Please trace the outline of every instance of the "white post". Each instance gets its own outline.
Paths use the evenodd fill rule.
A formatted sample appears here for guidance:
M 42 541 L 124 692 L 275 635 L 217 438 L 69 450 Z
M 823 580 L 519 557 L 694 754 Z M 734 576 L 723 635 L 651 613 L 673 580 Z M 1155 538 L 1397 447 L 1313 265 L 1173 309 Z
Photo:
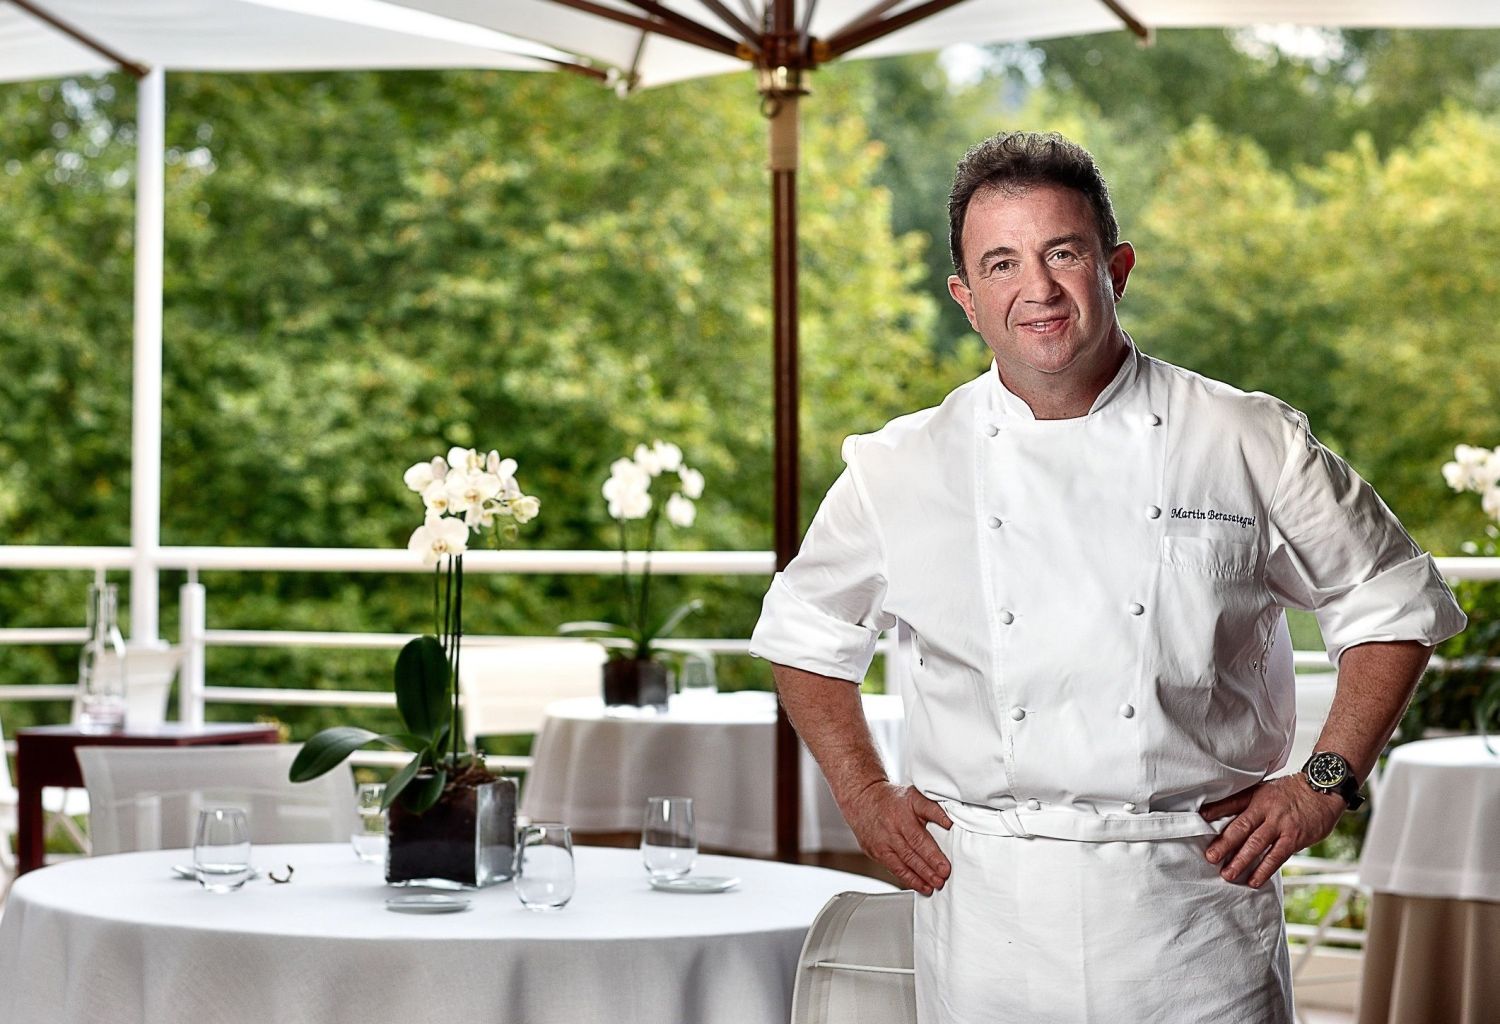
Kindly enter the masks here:
M 197 580 L 197 572 L 189 572 L 189 581 L 180 588 L 180 632 L 183 655 L 179 670 L 179 720 L 191 726 L 202 726 L 204 719 L 206 601 L 206 590 Z
M 154 67 L 138 84 L 134 318 L 132 403 L 131 520 L 132 563 L 130 613 L 132 645 L 154 646 L 159 638 L 159 581 L 156 560 L 160 543 L 162 378 L 162 328 L 165 87 L 163 69 Z

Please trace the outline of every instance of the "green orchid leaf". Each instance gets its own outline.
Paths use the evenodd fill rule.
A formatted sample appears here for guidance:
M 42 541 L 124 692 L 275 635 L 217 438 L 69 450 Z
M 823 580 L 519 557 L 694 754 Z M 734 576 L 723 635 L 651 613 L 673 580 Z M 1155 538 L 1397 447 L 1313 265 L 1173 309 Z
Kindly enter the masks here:
M 662 637 L 668 636 L 691 614 L 701 610 L 704 603 L 699 599 L 692 599 L 675 608 L 656 629 L 643 638 L 646 642 Z
M 412 640 L 401 651 L 396 661 L 394 672 L 394 683 L 398 709 L 403 720 L 411 732 L 424 737 L 434 737 L 449 721 L 448 692 L 451 675 L 447 657 L 436 636 L 426 635 Z
M 409 784 L 402 787 L 406 790 L 402 804 L 410 811 L 420 814 L 434 805 L 439 799 L 446 784 L 448 774 L 446 770 L 438 770 L 434 775 L 412 779 Z
M 417 751 L 426 743 L 424 739 L 397 734 L 380 734 L 357 727 L 342 726 L 322 730 L 309 739 L 295 757 L 289 772 L 290 782 L 304 782 L 319 777 L 338 765 L 357 749 L 377 741 Z
M 388 810 L 415 776 L 422 764 L 423 758 L 419 756 L 413 758 L 393 775 L 387 782 L 382 801 L 382 809 Z

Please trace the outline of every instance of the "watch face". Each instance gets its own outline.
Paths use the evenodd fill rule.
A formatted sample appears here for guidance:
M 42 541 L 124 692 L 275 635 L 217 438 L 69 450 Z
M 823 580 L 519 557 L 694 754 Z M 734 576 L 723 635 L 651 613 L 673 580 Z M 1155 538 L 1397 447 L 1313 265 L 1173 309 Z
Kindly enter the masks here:
M 1324 752 L 1314 756 L 1307 766 L 1307 776 L 1317 786 L 1329 789 L 1337 788 L 1349 774 L 1348 764 L 1339 754 Z

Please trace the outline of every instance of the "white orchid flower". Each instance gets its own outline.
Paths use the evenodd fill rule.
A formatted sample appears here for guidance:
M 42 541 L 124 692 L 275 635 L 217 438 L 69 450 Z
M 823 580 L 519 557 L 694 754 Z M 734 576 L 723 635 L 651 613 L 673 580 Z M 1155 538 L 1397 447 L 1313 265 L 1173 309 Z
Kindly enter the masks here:
M 430 516 L 440 516 L 451 510 L 450 493 L 444 479 L 435 479 L 421 492 L 424 504 Z
M 524 524 L 536 518 L 540 509 L 540 502 L 537 497 L 529 495 L 524 495 L 510 502 L 510 511 L 517 523 Z
M 449 469 L 448 463 L 440 456 L 435 456 L 430 463 L 432 479 L 438 481 L 443 480 L 446 476 Z
M 1442 474 L 1445 480 L 1452 490 L 1459 492 L 1468 490 L 1470 475 L 1467 469 L 1455 460 L 1444 464 L 1442 468 Z
M 1492 486 L 1484 491 L 1481 504 L 1482 508 L 1486 515 L 1500 522 L 1500 487 Z
M 498 495 L 501 489 L 500 478 L 482 471 L 471 471 L 465 474 L 450 473 L 447 483 L 449 510 L 453 512 L 466 512 L 481 505 L 485 501 Z
M 665 509 L 666 516 L 673 526 L 684 528 L 692 526 L 696 515 L 696 508 L 695 503 L 679 493 L 675 493 L 668 499 Z
M 678 472 L 683 494 L 688 498 L 696 500 L 702 496 L 705 482 L 702 473 L 683 465 Z
M 682 466 L 682 451 L 676 444 L 656 440 L 653 445 L 653 451 L 663 472 L 676 472 Z
M 472 448 L 453 447 L 449 450 L 448 459 L 451 468 L 462 473 L 469 473 L 484 470 L 484 459 Z
M 663 469 L 660 459 L 655 451 L 644 444 L 638 444 L 634 452 L 633 457 L 634 464 L 651 477 L 659 476 Z
M 652 501 L 649 491 L 649 480 L 624 476 L 613 476 L 603 484 L 602 493 L 608 503 L 608 510 L 611 518 L 628 520 L 644 518 L 652 507 Z
M 425 566 L 432 567 L 452 556 L 462 555 L 467 549 L 468 527 L 460 520 L 453 518 L 431 518 L 414 532 L 408 543 L 408 550 L 421 555 Z
M 403 481 L 409 489 L 420 494 L 433 481 L 432 467 L 429 462 L 420 462 L 409 467 L 403 476 Z

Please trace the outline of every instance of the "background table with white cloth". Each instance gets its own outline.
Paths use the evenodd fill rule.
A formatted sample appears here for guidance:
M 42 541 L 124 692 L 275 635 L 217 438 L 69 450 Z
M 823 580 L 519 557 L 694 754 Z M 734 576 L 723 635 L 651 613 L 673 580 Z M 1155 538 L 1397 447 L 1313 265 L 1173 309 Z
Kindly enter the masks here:
M 1426 1024 L 1489 1024 L 1500 1021 L 1500 757 L 1488 752 L 1481 737 L 1470 736 L 1421 741 L 1397 747 L 1389 758 L 1360 862 L 1360 880 L 1374 891 L 1367 933 L 1359 1010 L 1359 1024 L 1422 1022 Z
M 666 712 L 606 713 L 601 699 L 584 697 L 551 704 L 533 750 L 535 762 L 523 786 L 521 811 L 535 820 L 558 820 L 584 832 L 640 831 L 647 796 L 692 796 L 700 844 L 759 856 L 775 853 L 774 804 L 775 694 L 759 691 L 673 697 Z M 813 759 L 803 747 L 800 766 L 802 850 L 852 853 L 860 850 Z M 862 701 L 876 746 L 892 780 L 905 781 L 903 702 L 895 695 L 866 695 Z
M 562 911 L 534 912 L 520 906 L 509 883 L 468 894 L 473 906 L 463 913 L 421 916 L 387 911 L 383 901 L 401 891 L 384 885 L 381 867 L 359 862 L 347 845 L 259 846 L 251 858 L 263 873 L 289 863 L 297 869 L 289 885 L 254 879 L 236 893 L 212 894 L 170 870 L 190 857 L 189 851 L 155 851 L 79 860 L 29 873 L 16 883 L 0 923 L 0 1021 L 58 1024 L 342 1024 L 400 1021 L 455 1021 L 577 1024 L 588 1021 L 783 1024 L 788 1019 L 797 959 L 808 927 L 824 903 L 842 890 L 891 891 L 879 881 L 818 868 L 725 857 L 702 857 L 694 874 L 739 876 L 739 888 L 710 896 L 652 891 L 638 851 L 578 847 L 576 896 Z

